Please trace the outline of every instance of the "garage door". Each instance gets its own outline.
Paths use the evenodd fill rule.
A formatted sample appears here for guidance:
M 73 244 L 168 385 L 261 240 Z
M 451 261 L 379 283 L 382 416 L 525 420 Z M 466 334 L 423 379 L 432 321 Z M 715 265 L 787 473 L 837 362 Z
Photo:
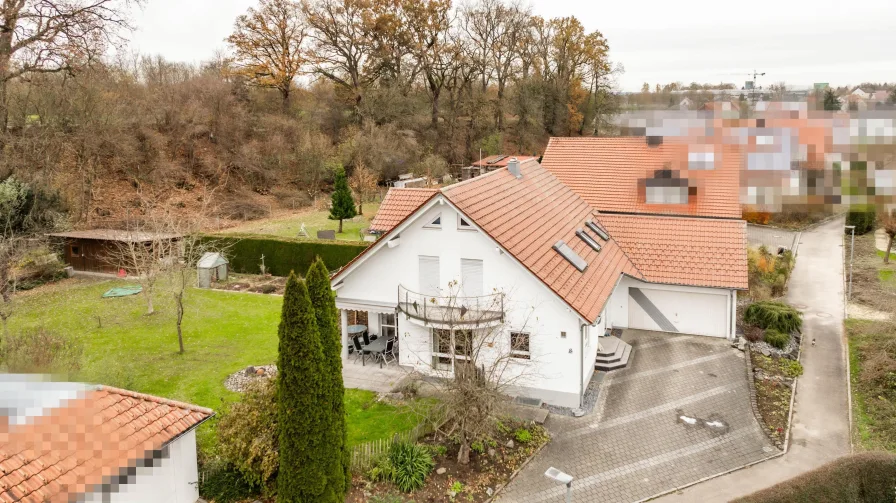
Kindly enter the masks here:
M 724 294 L 710 294 L 630 287 L 628 303 L 628 327 L 639 329 L 723 337 L 727 335 L 728 296 Z

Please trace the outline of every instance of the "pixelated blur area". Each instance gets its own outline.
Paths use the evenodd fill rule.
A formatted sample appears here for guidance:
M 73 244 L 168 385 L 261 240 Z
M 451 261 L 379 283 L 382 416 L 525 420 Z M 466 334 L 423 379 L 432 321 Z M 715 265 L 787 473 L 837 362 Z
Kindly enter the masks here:
M 889 109 L 829 111 L 817 110 L 810 96 L 806 102 L 761 102 L 740 107 L 737 102 L 709 102 L 702 110 L 678 110 L 626 112 L 619 116 L 618 123 L 622 138 L 606 139 L 616 151 L 613 156 L 635 160 L 647 167 L 637 174 L 639 192 L 637 201 L 629 202 L 634 210 L 652 213 L 685 213 L 697 216 L 734 216 L 742 212 L 743 218 L 755 223 L 765 223 L 776 214 L 785 213 L 795 215 L 828 214 L 859 206 L 863 211 L 890 214 L 896 210 L 896 111 Z M 626 176 L 618 170 L 609 169 L 613 176 Z
M 172 487 L 186 488 L 196 494 L 171 494 L 170 502 L 195 501 L 198 496 L 194 428 L 213 415 L 212 410 L 111 387 L 53 381 L 50 376 L 0 374 L 0 502 L 70 502 L 141 501 L 138 494 L 160 494 Z

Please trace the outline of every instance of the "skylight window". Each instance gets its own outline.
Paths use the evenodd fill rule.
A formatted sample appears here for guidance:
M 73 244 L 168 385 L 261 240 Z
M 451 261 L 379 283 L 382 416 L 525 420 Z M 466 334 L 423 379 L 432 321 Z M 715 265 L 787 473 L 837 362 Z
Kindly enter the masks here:
M 605 241 L 609 241 L 609 235 L 600 227 L 592 221 L 587 221 L 586 226 L 590 229 L 602 239 Z
M 702 152 L 696 151 L 694 152 L 689 152 L 688 156 L 689 160 L 688 163 L 688 168 L 692 170 L 710 170 L 714 169 L 714 152 Z
M 596 242 L 591 236 L 585 233 L 583 229 L 579 229 L 576 231 L 576 235 L 593 249 L 599 252 L 601 249 L 601 245 Z
M 583 272 L 588 266 L 587 262 L 568 246 L 563 240 L 559 240 L 553 245 L 553 249 L 557 251 L 560 255 L 573 265 L 578 271 Z

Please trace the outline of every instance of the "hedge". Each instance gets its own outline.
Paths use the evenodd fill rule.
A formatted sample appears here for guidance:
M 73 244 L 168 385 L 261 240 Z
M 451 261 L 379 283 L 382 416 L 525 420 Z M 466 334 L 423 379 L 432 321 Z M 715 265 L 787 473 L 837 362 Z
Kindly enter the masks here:
M 220 247 L 227 248 L 225 253 L 229 260 L 231 270 L 238 273 L 259 274 L 262 254 L 267 272 L 275 276 L 288 276 L 291 270 L 303 275 L 319 255 L 329 270 L 333 271 L 345 265 L 367 248 L 368 243 L 311 240 L 307 239 L 277 238 L 269 236 L 244 234 L 230 234 L 228 235 L 203 235 L 202 240 L 218 243 Z
M 855 226 L 855 235 L 862 235 L 874 230 L 876 219 L 875 207 L 871 206 L 855 205 L 850 207 L 847 214 L 846 223 L 847 226 Z M 850 234 L 852 230 L 846 229 L 845 233 Z
M 775 301 L 758 301 L 748 306 L 745 311 L 744 316 L 744 322 L 747 324 L 757 326 L 764 329 L 772 329 L 788 334 L 794 331 L 800 331 L 802 327 L 802 317 L 799 311 L 792 307 L 784 303 Z
M 845 456 L 811 471 L 745 497 L 734 501 L 738 503 L 835 503 L 847 502 L 854 503 L 892 503 L 896 497 L 896 456 L 886 453 L 863 453 L 857 455 Z

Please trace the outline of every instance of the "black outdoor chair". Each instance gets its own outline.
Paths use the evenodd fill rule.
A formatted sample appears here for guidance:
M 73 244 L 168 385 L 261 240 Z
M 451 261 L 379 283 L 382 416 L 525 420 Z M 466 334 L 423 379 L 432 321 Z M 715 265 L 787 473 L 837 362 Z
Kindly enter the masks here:
M 359 358 L 363 358 L 364 355 L 370 354 L 370 351 L 364 350 L 357 335 L 352 338 L 354 349 L 355 360 L 357 361 Z
M 369 334 L 369 338 L 372 342 L 373 341 L 377 340 L 379 336 L 376 334 Z
M 367 331 L 366 331 L 361 335 L 363 335 L 364 345 L 369 345 L 371 340 L 369 336 Z
M 389 361 L 395 361 L 396 358 L 393 352 L 394 342 L 394 338 L 387 341 L 385 350 L 380 354 L 380 358 L 382 358 L 383 362 L 388 365 Z

